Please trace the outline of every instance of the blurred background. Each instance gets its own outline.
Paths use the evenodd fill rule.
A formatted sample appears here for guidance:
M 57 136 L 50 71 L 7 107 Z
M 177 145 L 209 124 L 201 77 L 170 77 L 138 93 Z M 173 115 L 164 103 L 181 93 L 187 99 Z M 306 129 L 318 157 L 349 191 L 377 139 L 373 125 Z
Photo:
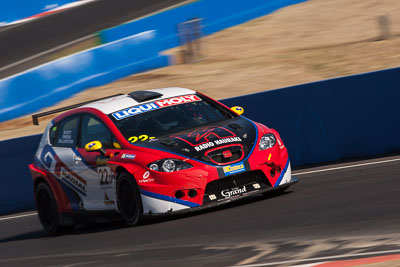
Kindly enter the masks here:
M 2 52 L 0 59 L 0 77 L 5 78 L 53 60 L 132 35 L 148 30 L 156 30 L 157 40 L 152 44 L 159 53 L 170 55 L 171 66 L 151 71 L 131 70 L 115 81 L 94 88 L 89 84 L 78 90 L 57 99 L 61 106 L 121 92 L 173 86 L 181 86 L 201 91 L 217 99 L 225 98 L 337 77 L 395 67 L 399 65 L 400 2 L 395 0 L 359 0 L 263 1 L 251 1 L 246 16 L 240 13 L 240 3 L 233 2 L 231 10 L 221 9 L 224 3 L 214 4 L 208 2 L 171 0 L 157 1 L 75 1 L 71 8 L 65 1 L 21 1 L 1 1 L 6 12 L 2 12 L 0 34 L 0 48 Z M 30 126 L 30 119 L 26 117 L 1 124 L 0 140 L 26 135 L 23 132 L 40 133 L 44 128 Z M 29 91 L 40 91 L 40 85 L 29 83 Z M 185 58 L 185 49 L 197 54 L 192 59 Z M 198 18 L 198 22 L 193 23 L 184 29 L 185 22 Z M 82 62 L 76 57 L 69 64 L 77 66 Z M 67 70 L 59 69 L 56 75 L 66 75 Z M 4 95 L 7 89 L 3 79 L 1 91 Z M 224 17 L 237 17 L 232 21 L 224 22 Z M 191 41 L 195 41 L 193 45 L 179 46 Z M 206 5 L 211 5 L 210 11 L 204 10 Z M 132 61 L 142 59 L 134 55 Z M 49 105 L 42 103 L 36 109 Z M 26 22 L 25 17 L 35 18 Z M 124 23 L 119 27 L 106 30 Z M 162 25 L 161 21 L 169 21 Z

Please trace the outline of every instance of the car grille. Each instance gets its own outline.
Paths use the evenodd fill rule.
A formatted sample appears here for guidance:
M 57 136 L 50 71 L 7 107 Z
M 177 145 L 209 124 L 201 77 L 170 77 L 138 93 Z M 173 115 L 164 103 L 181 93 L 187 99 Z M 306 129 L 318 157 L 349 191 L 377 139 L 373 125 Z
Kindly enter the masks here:
M 206 155 L 213 163 L 218 164 L 229 164 L 234 163 L 241 160 L 244 157 L 243 148 L 241 145 L 233 145 L 222 148 L 220 148 L 209 151 Z M 223 153 L 227 151 L 231 152 L 231 156 L 229 157 L 225 157 Z
M 236 197 L 250 192 L 257 191 L 271 187 L 270 183 L 264 174 L 261 170 L 255 170 L 229 176 L 215 180 L 207 184 L 203 200 L 203 205 L 211 202 L 218 201 L 233 197 Z M 258 184 L 259 188 L 257 188 L 256 184 Z

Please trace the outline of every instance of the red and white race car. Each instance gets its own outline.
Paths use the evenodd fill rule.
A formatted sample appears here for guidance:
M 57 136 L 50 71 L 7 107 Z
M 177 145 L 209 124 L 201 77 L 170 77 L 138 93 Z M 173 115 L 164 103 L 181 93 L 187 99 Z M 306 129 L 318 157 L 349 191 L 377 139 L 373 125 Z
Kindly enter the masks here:
M 200 93 L 185 88 L 165 88 L 118 95 L 92 102 L 66 112 L 51 121 L 44 132 L 33 163 L 29 166 L 34 182 L 36 204 L 41 224 L 51 234 L 75 224 L 80 215 L 111 211 L 119 213 L 129 225 L 137 225 L 144 214 L 161 214 L 195 210 L 274 190 L 283 191 L 299 180 L 292 177 L 288 153 L 278 133 L 274 130 L 241 116 L 244 108 L 238 107 L 230 108 Z M 73 108 L 66 108 L 35 115 L 34 122 L 41 116 Z

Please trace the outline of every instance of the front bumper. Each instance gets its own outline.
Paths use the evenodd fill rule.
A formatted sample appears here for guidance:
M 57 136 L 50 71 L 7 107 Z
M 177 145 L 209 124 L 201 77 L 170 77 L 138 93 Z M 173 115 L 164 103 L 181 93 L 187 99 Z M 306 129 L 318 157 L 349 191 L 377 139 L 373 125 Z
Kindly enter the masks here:
M 273 187 L 263 188 L 256 191 L 246 192 L 242 193 L 239 195 L 207 203 L 202 205 L 191 207 L 187 207 L 175 210 L 171 207 L 167 212 L 162 212 L 158 213 L 150 212 L 145 213 L 144 215 L 159 216 L 166 215 L 183 214 L 185 213 L 198 211 L 219 206 L 234 202 L 240 200 L 253 196 L 261 194 L 265 194 L 269 192 L 279 191 L 280 190 L 285 189 L 299 182 L 299 178 L 292 176 L 289 182 Z M 142 201 L 143 199 L 143 192 L 142 194 Z

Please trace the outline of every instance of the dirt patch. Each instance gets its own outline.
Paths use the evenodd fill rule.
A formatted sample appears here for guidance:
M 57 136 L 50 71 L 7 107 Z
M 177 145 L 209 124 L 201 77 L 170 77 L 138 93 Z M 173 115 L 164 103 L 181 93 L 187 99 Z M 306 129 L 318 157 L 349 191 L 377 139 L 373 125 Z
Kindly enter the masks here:
M 377 263 L 365 264 L 359 265 L 355 265 L 352 267 L 396 267 L 400 266 L 400 260 L 395 260 L 393 261 L 389 261 Z
M 204 38 L 206 59 L 198 63 L 172 66 L 128 77 L 105 86 L 89 89 L 55 106 L 59 107 L 121 92 L 122 93 L 138 90 L 176 86 L 191 88 L 202 92 L 218 99 L 231 97 L 335 77 L 400 66 L 400 0 L 311 0 L 310 1 L 281 9 L 274 13 L 251 21 Z M 40 127 L 32 126 L 30 116 L 0 124 L 0 140 L 42 132 L 49 118 L 43 119 Z M 378 41 L 382 35 L 378 26 L 377 17 L 385 15 L 390 20 L 391 39 Z M 177 53 L 177 49 L 173 49 L 168 53 Z

